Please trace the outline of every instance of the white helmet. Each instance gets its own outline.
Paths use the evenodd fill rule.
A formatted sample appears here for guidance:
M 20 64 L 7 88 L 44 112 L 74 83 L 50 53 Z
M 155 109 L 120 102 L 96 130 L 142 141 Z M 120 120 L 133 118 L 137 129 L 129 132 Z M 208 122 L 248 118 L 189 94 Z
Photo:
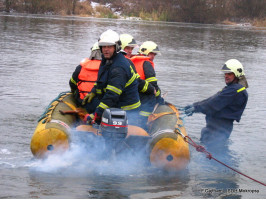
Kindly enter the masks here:
M 243 66 L 238 60 L 234 59 L 229 59 L 231 60 L 226 61 L 221 70 L 225 73 L 229 73 L 233 72 L 237 78 L 239 78 L 244 75 L 244 70 Z
M 116 47 L 116 51 L 119 51 L 121 47 L 120 48 L 121 43 L 120 41 L 119 34 L 114 31 L 110 29 L 108 29 L 108 30 L 102 33 L 99 39 L 98 43 L 99 47 L 106 46 L 111 46 L 115 45 Z
M 122 34 L 120 35 L 121 47 L 123 51 L 124 49 L 124 48 L 128 46 L 129 47 L 136 47 L 138 46 L 134 38 L 129 34 Z

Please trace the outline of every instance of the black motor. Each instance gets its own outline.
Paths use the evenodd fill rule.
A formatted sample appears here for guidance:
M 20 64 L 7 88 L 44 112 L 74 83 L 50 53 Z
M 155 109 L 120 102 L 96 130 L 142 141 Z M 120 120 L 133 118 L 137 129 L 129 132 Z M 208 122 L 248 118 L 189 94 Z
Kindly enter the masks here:
M 128 130 L 128 122 L 126 113 L 124 110 L 116 108 L 107 108 L 103 113 L 100 127 L 100 131 L 105 140 L 107 145 L 112 148 L 116 148 L 116 146 L 126 138 Z

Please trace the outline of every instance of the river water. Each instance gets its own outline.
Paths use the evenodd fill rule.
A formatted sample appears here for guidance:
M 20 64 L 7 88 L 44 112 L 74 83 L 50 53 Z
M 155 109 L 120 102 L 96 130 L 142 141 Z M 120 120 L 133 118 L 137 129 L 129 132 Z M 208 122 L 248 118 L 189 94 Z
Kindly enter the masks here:
M 82 148 L 78 146 L 68 154 L 55 157 L 42 161 L 33 159 L 30 149 L 30 141 L 37 124 L 37 120 L 49 103 L 61 92 L 69 90 L 68 82 L 75 68 L 84 57 L 88 57 L 90 53 L 90 48 L 102 32 L 110 28 L 120 33 L 129 33 L 133 35 L 139 44 L 147 40 L 151 40 L 157 43 L 162 53 L 155 58 L 155 66 L 159 85 L 163 92 L 168 92 L 166 100 L 178 106 L 184 106 L 212 95 L 224 87 L 223 74 L 219 71 L 222 65 L 227 59 L 236 58 L 243 63 L 249 84 L 249 100 L 241 121 L 235 124 L 227 149 L 212 151 L 214 157 L 259 181 L 266 183 L 266 155 L 265 151 L 266 131 L 266 78 L 266 30 L 242 26 L 207 25 L 193 24 L 135 21 L 31 15 L 10 15 L 0 14 L 0 110 L 0 198 L 141 198 L 266 198 L 266 192 L 265 187 L 226 168 L 213 160 L 208 160 L 204 154 L 198 152 L 191 147 L 191 160 L 186 170 L 178 173 L 166 173 L 158 170 L 139 167 L 137 161 L 132 163 L 123 162 L 113 163 L 93 163 L 88 161 L 82 152 Z M 185 125 L 188 133 L 195 141 L 199 142 L 201 128 L 205 125 L 204 115 L 195 113 L 193 116 L 185 118 Z

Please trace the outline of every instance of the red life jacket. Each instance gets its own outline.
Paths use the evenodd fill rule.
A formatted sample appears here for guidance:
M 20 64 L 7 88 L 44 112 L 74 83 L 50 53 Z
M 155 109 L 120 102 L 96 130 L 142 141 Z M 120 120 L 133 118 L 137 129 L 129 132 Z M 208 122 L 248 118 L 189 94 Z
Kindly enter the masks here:
M 140 76 L 140 79 L 144 80 L 146 79 L 143 67 L 144 62 L 146 61 L 150 62 L 154 69 L 154 63 L 148 58 L 150 57 L 137 55 L 135 56 L 134 56 L 130 58 L 131 60 L 134 64 L 137 72 Z
M 87 58 L 86 58 L 82 60 L 80 64 L 81 66 L 81 70 L 78 76 L 78 81 L 77 86 L 79 91 L 80 97 L 80 99 L 84 99 L 85 96 L 90 92 L 94 85 L 94 84 L 97 80 L 98 73 L 101 61 L 102 60 L 90 60 Z

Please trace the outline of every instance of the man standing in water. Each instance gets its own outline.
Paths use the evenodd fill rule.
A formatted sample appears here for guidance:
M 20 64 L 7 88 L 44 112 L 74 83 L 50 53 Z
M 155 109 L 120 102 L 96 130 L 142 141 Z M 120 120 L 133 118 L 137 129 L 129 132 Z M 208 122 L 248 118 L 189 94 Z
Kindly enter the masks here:
M 83 103 L 90 102 L 96 94 L 100 102 L 95 111 L 95 113 L 87 117 L 88 122 L 93 118 L 95 122 L 99 123 L 104 110 L 111 107 L 116 108 L 120 108 L 126 111 L 128 116 L 129 124 L 134 125 L 136 120 L 134 117 L 138 115 L 138 109 L 141 105 L 138 92 L 138 87 L 137 76 L 127 60 L 121 52 L 119 52 L 121 43 L 119 37 L 117 33 L 111 30 L 107 30 L 100 36 L 98 44 L 101 50 L 103 57 L 100 66 L 96 83 L 91 92 L 84 98 Z
M 190 116 L 194 113 L 202 113 L 206 115 L 206 127 L 203 128 L 201 132 L 201 136 L 200 140 L 206 144 L 218 144 L 226 141 L 229 137 L 232 131 L 233 127 L 233 120 L 239 122 L 247 103 L 248 99 L 248 94 L 246 90 L 248 86 L 244 73 L 244 70 L 242 65 L 238 60 L 234 59 L 229 59 L 224 65 L 221 70 L 224 72 L 224 76 L 226 85 L 223 89 L 214 95 L 202 101 L 194 103 L 185 107 L 185 114 Z

